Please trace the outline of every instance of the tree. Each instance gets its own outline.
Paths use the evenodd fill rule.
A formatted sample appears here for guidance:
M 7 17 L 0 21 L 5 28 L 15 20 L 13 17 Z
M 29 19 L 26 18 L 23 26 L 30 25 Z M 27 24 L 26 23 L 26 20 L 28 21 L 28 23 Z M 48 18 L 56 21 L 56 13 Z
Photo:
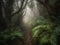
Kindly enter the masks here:
M 40 41 L 39 43 L 41 43 L 42 44 L 43 41 L 41 42 L 41 40 L 46 39 L 46 37 L 48 38 L 49 37 L 51 32 L 49 32 L 50 31 L 52 30 L 55 29 L 56 26 L 58 26 L 60 24 L 59 18 L 60 19 L 59 17 L 59 12 L 60 12 L 59 10 L 60 10 L 60 5 L 59 5 L 60 1 L 58 0 L 57 1 L 56 0 L 52 2 L 52 5 L 50 1 L 52 1 L 52 0 L 2 0 L 0 1 L 0 4 L 1 5 L 0 8 L 1 10 L 0 11 L 1 15 L 0 15 L 0 24 L 2 28 L 0 28 L 2 30 L 2 29 L 5 30 L 6 29 L 9 30 L 7 32 L 4 33 L 10 32 L 8 33 L 10 36 L 11 32 L 13 32 L 12 34 L 13 34 L 13 36 L 16 36 L 18 34 L 16 33 L 16 35 L 14 35 L 14 32 L 16 28 L 16 30 L 22 30 L 24 34 L 24 43 L 25 43 L 25 45 L 32 45 L 32 38 L 33 38 L 33 36 L 40 36 L 40 31 L 43 31 L 41 32 L 43 36 L 44 37 L 38 38 L 37 42 Z M 36 31 L 33 31 L 34 34 L 32 34 L 32 29 Z M 50 41 L 48 41 L 49 42 L 49 44 L 48 43 L 46 45 L 49 45 L 50 44 Z M 20 35 L 19 31 L 18 31 L 19 35 Z M 4 27 L 5 29 L 3 29 Z M 47 35 L 48 33 L 49 35 Z M 4 23 L 1 23 L 4 22 Z M 4 20 L 2 21 L 2 20 Z M 36 28 L 38 28 L 36 29 Z M 41 29 L 41 28 L 43 28 Z M 46 31 L 46 30 L 48 30 Z M 53 33 L 52 33 L 54 35 Z M 46 34 L 44 35 L 44 34 Z M 3 25 L 3 26 L 2 26 Z M 14 31 L 13 30 L 14 30 Z M 16 32 L 17 32 L 17 31 Z M 53 31 L 54 32 L 54 31 Z M 49 33 L 48 32 L 49 32 Z M 27 37 L 28 37 L 28 38 Z M 36 38 L 37 39 L 37 38 Z M 48 39 L 49 40 L 49 39 Z M 45 40 L 44 40 L 45 41 Z

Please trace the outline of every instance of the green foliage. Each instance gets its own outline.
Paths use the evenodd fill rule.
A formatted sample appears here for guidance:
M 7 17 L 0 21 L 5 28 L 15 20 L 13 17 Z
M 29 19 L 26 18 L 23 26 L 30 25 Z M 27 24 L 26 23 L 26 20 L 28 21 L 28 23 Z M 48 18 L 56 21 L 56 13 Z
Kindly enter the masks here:
M 36 25 L 32 28 L 33 41 L 34 40 L 35 41 L 39 40 L 39 44 L 40 43 L 39 45 L 45 44 L 45 43 L 49 43 L 49 42 L 53 45 L 57 45 L 56 42 L 56 38 L 60 31 L 60 26 L 58 26 L 53 29 L 53 27 L 52 23 L 47 20 L 39 19 L 41 20 L 38 20 L 34 23 L 32 23 Z M 10 32 L 7 28 L 5 31 L 1 32 L 0 33 L 0 40 L 6 40 L 10 38 L 12 40 L 13 40 L 17 37 L 18 37 L 22 39 L 24 38 L 23 35 L 24 34 L 22 30 L 21 29 L 16 27 L 16 28 L 11 29 L 11 30 Z
M 14 28 L 16 29 L 12 29 L 11 33 L 10 30 L 9 32 L 7 28 L 5 31 L 1 32 L 0 33 L 0 38 L 1 40 L 5 40 L 9 38 L 13 39 L 12 40 L 16 38 L 17 37 L 18 37 L 22 38 L 23 36 L 23 32 L 18 28 Z
M 56 27 L 53 26 L 54 25 L 46 20 L 38 20 L 38 22 L 37 25 L 32 29 L 33 39 L 37 41 L 38 38 L 40 45 L 45 44 L 45 43 L 49 43 L 50 41 L 51 45 L 57 45 L 57 39 L 56 38 L 57 38 L 57 35 L 59 35 L 60 34 L 60 26 L 59 25 Z M 54 27 L 54 28 L 53 27 Z
M 40 25 L 36 26 L 35 28 L 33 28 L 32 32 L 33 30 L 33 37 L 37 37 L 38 35 L 39 34 L 43 32 L 51 32 L 51 27 L 50 29 L 49 25 Z
M 59 25 L 56 27 L 55 28 L 52 32 L 51 35 L 51 44 L 53 45 L 57 45 L 57 36 L 60 35 L 60 26 Z
M 45 20 L 39 20 L 38 23 L 39 24 L 32 29 L 33 34 L 33 38 L 34 37 L 38 36 L 38 34 L 44 31 L 45 32 L 51 32 L 52 31 L 51 27 L 52 29 L 52 24 L 51 26 L 50 22 L 48 22 Z
M 40 44 L 47 43 L 51 40 L 50 36 L 51 38 L 52 28 L 52 24 L 46 20 L 39 20 L 38 23 L 39 24 L 32 29 L 33 39 L 36 40 L 36 38 L 39 38 Z

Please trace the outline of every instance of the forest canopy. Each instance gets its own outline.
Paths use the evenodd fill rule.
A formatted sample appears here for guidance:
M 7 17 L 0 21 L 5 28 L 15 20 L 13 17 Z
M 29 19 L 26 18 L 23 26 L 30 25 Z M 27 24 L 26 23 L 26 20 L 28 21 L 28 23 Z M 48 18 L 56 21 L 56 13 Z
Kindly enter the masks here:
M 60 45 L 60 42 L 59 44 L 60 40 L 60 0 L 0 0 L 0 44 L 3 45 Z

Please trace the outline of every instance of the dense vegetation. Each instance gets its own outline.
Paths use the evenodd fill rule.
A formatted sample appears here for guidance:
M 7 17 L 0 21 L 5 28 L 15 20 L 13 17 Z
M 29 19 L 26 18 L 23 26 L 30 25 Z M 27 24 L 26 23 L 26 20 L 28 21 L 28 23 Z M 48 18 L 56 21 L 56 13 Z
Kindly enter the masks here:
M 59 11 L 60 10 L 60 4 L 59 5 L 60 1 L 59 0 L 55 2 L 55 4 L 53 4 L 53 5 L 52 4 L 48 5 L 48 4 L 44 5 L 45 3 L 42 3 L 41 1 L 37 0 L 38 1 L 45 6 L 45 8 L 47 8 L 48 12 L 49 15 L 46 16 L 46 15 L 43 15 L 41 20 L 41 18 L 39 18 L 37 20 L 34 20 L 34 21 L 32 19 L 33 23 L 32 24 L 33 27 L 32 27 L 32 32 L 31 33 L 32 33 L 32 43 L 33 43 L 33 45 L 57 45 L 57 42 L 59 41 L 59 38 L 58 37 L 60 37 L 60 21 L 59 20 L 60 19 L 60 16 L 59 17 L 60 13 L 59 13 L 60 11 Z M 2 10 L 3 9 L 2 4 L 0 4 L 1 6 L 0 7 L 1 10 L 0 10 L 0 13 L 1 15 L 0 15 L 0 43 L 1 45 L 24 45 L 24 30 L 22 29 L 22 27 L 23 26 L 22 24 L 21 21 L 19 21 L 19 19 L 21 20 L 21 17 L 23 17 L 21 16 L 22 14 L 21 14 L 22 12 L 19 13 L 19 11 L 21 11 L 23 8 L 19 10 L 17 12 L 13 14 L 13 16 L 15 15 L 18 15 L 18 16 L 15 16 L 18 17 L 16 18 L 17 21 L 16 22 L 14 22 L 15 21 L 15 17 L 13 17 L 11 16 L 11 17 L 10 16 L 7 16 L 7 15 L 12 15 L 10 14 L 12 11 L 9 8 L 7 8 L 6 12 L 5 12 L 6 14 L 1 14 L 4 13 L 4 10 Z M 13 1 L 12 1 L 12 4 L 10 5 L 11 2 L 9 3 L 9 5 L 6 5 L 5 9 L 6 9 L 6 7 L 8 7 L 11 6 L 13 4 Z M 13 22 L 13 24 L 15 24 L 15 25 L 11 26 L 11 23 Z M 0 1 L 0 3 L 3 3 L 4 0 L 2 1 L 2 0 Z M 8 13 L 7 11 L 10 10 L 9 14 Z M 4 15 L 6 15 L 6 17 L 5 18 L 3 18 L 4 17 Z M 19 18 L 19 15 L 20 15 L 20 18 Z M 23 3 L 23 1 L 21 1 Z M 51 7 L 50 5 L 52 5 Z M 12 7 L 10 7 L 12 9 Z M 11 22 L 11 20 L 13 21 Z M 31 6 L 31 7 L 33 7 Z M 45 13 L 43 12 L 45 14 Z M 9 17 L 7 18 L 7 17 Z M 5 20 L 5 19 L 7 19 Z M 17 23 L 17 22 L 19 22 Z M 47 1 L 48 1 L 48 0 Z M 54 1 L 53 1 L 54 2 Z M 27 2 L 26 2 L 27 3 Z M 8 4 L 8 3 L 7 3 Z M 33 3 L 32 3 L 33 4 Z M 4 6 L 4 5 L 3 5 Z M 22 6 L 23 7 L 23 6 Z M 19 8 L 19 7 L 18 7 Z M 2 10 L 2 11 L 1 11 Z M 19 14 L 18 13 L 19 13 Z M 2 15 L 3 15 L 3 16 Z M 11 17 L 12 17 L 12 18 Z M 44 17 L 44 18 L 43 17 Z M 18 18 L 18 19 L 17 18 Z M 21 26 L 22 25 L 22 26 Z M 27 38 L 28 38 L 28 37 Z

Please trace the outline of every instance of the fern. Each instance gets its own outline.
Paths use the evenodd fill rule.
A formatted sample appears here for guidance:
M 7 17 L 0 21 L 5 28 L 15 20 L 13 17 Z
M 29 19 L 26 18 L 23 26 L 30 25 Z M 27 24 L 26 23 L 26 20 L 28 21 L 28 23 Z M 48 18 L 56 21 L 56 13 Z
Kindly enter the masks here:
M 44 43 L 47 43 L 49 41 L 50 43 L 51 38 L 52 28 L 52 24 L 49 22 L 45 20 L 40 20 L 39 23 L 41 24 L 39 24 L 32 29 L 33 38 L 35 41 L 38 36 L 40 44 L 41 45 Z

